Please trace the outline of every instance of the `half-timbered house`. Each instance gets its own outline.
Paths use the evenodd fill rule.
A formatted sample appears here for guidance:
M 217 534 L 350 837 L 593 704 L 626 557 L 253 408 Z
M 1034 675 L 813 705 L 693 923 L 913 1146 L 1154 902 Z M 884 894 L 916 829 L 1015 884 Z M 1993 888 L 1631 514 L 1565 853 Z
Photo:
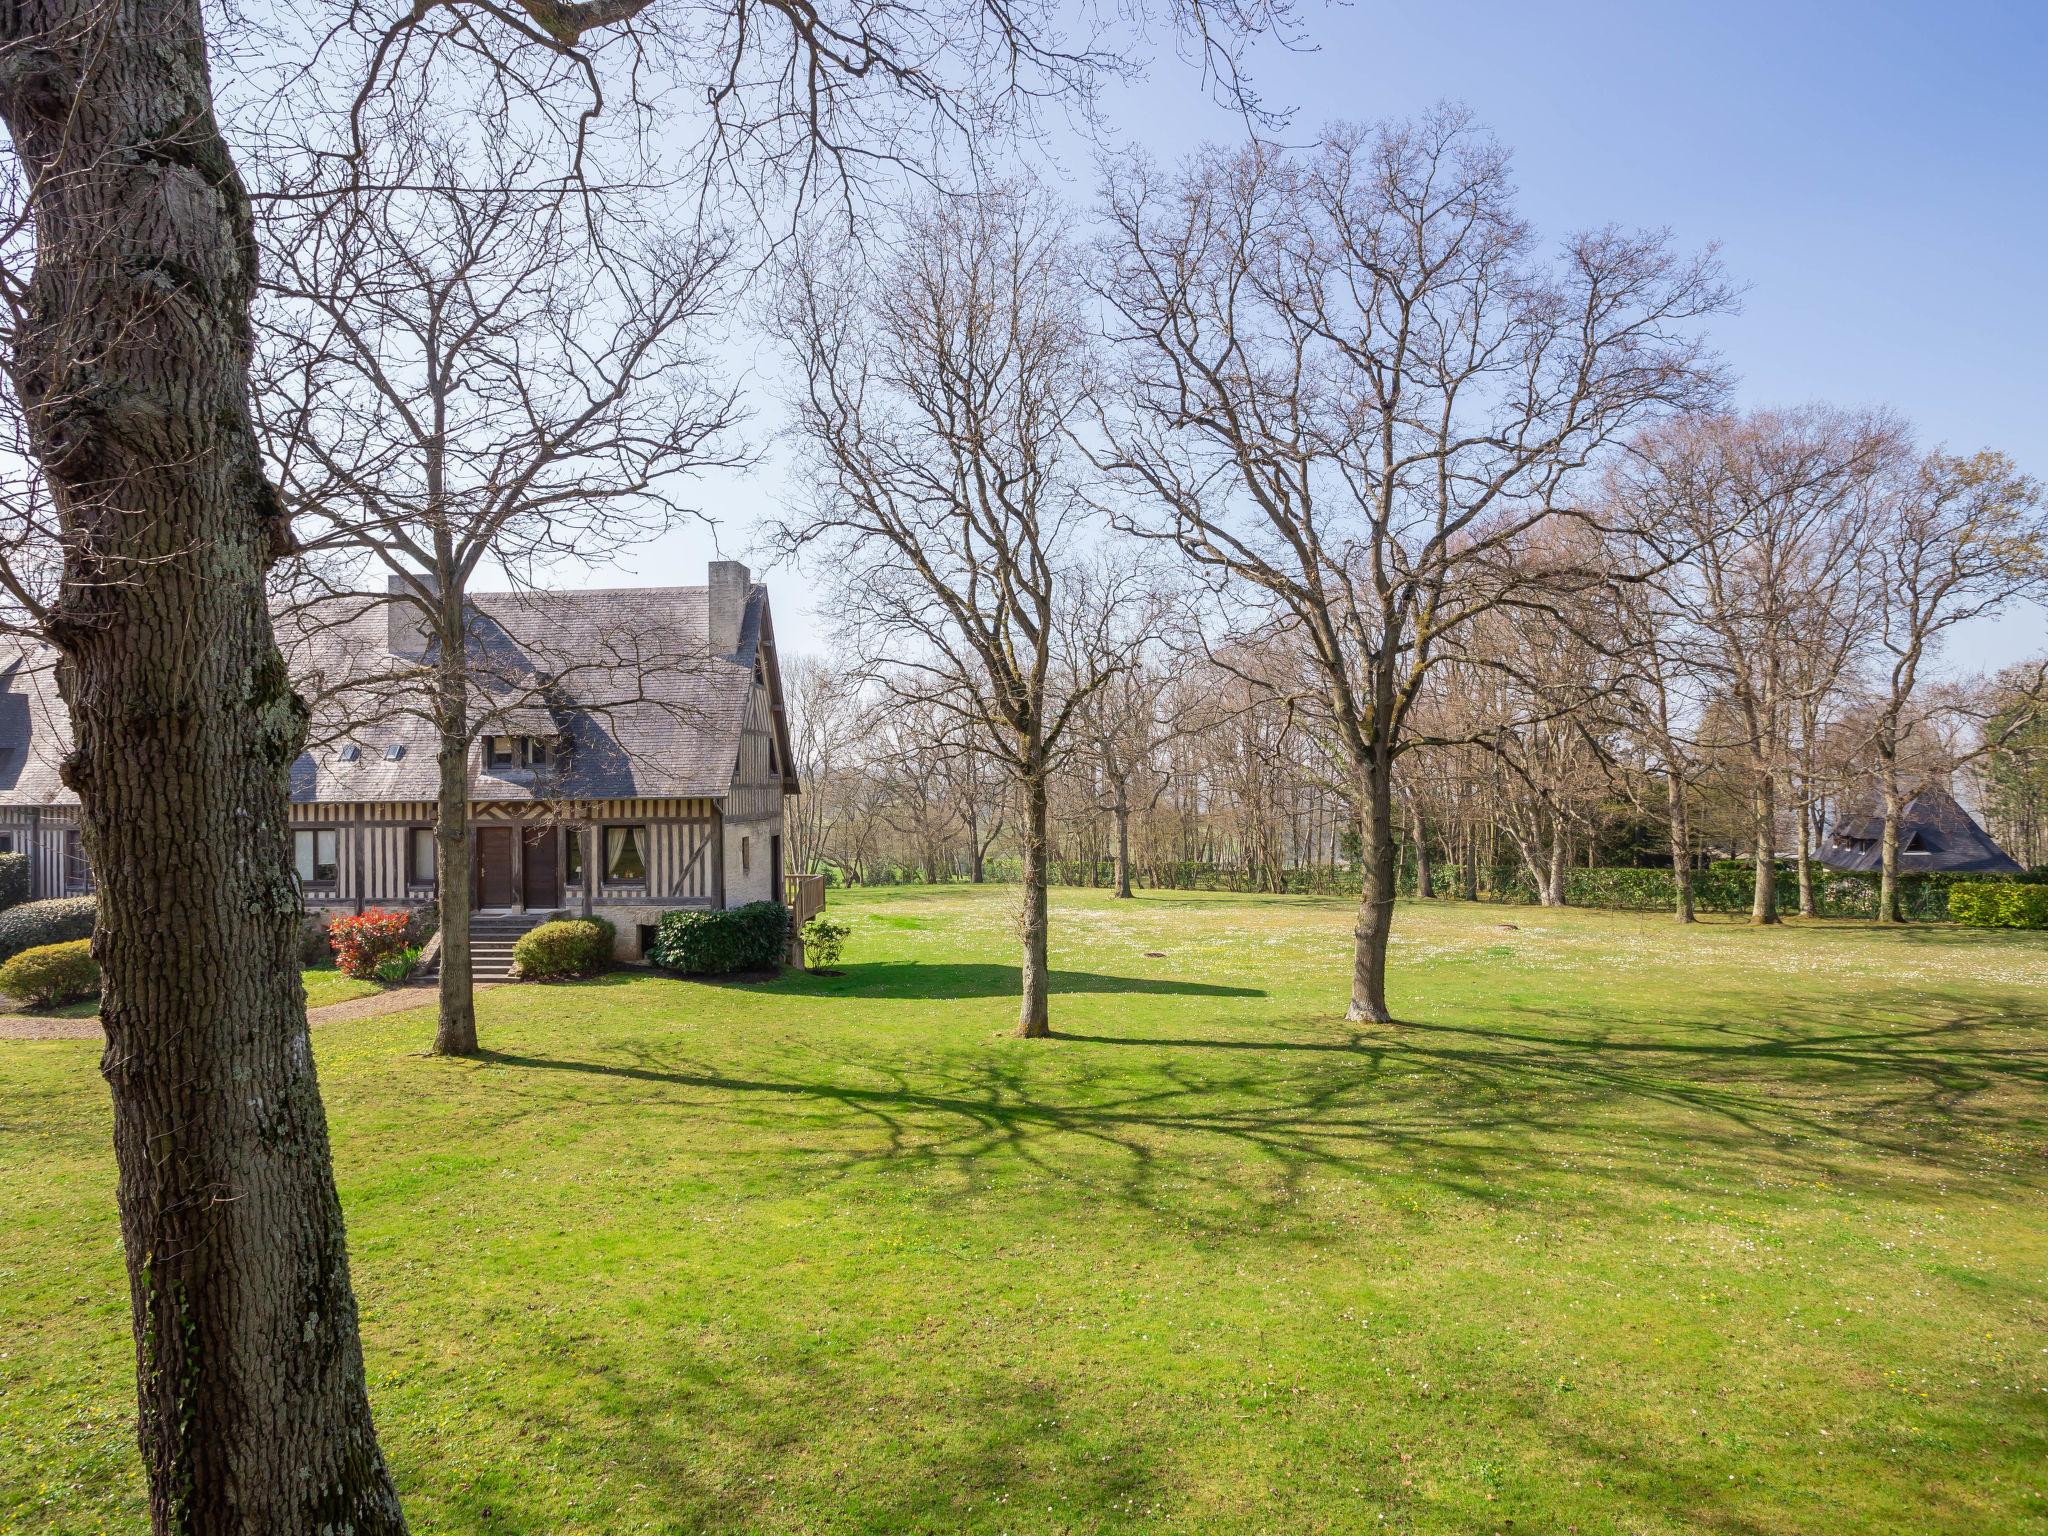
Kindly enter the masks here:
M 726 907 L 782 896 L 784 796 L 796 793 L 768 594 L 738 562 L 718 561 L 704 586 L 476 594 L 470 599 L 475 729 L 468 765 L 475 904 L 480 914 L 598 914 L 617 925 L 619 958 L 634 961 L 664 910 Z M 280 637 L 299 689 L 314 709 L 312 743 L 291 768 L 293 865 L 310 910 L 327 912 L 428 905 L 437 892 L 433 827 L 440 767 L 424 689 L 429 652 L 412 604 L 390 599 L 334 598 L 279 618 Z M 80 839 L 77 801 L 58 775 L 70 734 L 47 654 L 26 651 L 0 674 L 0 850 L 30 853 L 33 897 L 89 892 L 93 880 Z

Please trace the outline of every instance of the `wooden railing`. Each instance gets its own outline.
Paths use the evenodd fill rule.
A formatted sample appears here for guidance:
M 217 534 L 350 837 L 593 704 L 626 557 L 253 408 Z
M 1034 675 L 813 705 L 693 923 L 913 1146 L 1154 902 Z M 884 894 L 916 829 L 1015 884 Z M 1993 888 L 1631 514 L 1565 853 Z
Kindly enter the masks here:
M 825 877 L 821 874 L 787 874 L 784 878 L 785 904 L 790 911 L 791 930 L 789 964 L 801 966 L 804 962 L 800 932 L 809 918 L 822 912 L 825 907 Z
M 809 918 L 824 910 L 826 885 L 824 876 L 820 874 L 789 874 L 784 877 L 785 905 L 790 909 L 793 927 L 800 929 Z

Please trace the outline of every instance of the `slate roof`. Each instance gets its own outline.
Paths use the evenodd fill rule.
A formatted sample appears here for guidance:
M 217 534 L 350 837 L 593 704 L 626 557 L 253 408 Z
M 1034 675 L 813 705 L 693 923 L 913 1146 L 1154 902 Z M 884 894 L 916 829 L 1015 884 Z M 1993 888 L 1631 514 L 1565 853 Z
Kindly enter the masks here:
M 1901 813 L 1899 866 L 1902 872 L 2021 873 L 2023 868 L 2003 851 L 1947 790 L 1923 789 L 1907 802 Z M 1876 871 L 1882 867 L 1883 814 L 1866 806 L 1838 821 L 1815 856 L 1824 866 L 1843 871 Z
M 473 719 L 479 728 L 502 734 L 566 737 L 570 745 L 557 768 L 486 770 L 479 747 L 470 750 L 471 798 L 481 801 L 658 797 L 723 798 L 731 789 L 752 673 L 765 635 L 773 646 L 766 588 L 750 585 L 736 648 L 730 655 L 709 655 L 706 587 L 472 594 Z M 426 801 L 437 797 L 439 772 L 422 660 L 392 654 L 390 605 L 380 597 L 333 597 L 278 622 L 279 638 L 297 687 L 314 709 L 308 749 L 291 765 L 290 790 L 293 801 L 352 802 Z M 28 648 L 0 673 L 0 805 L 76 804 L 57 778 L 56 765 L 69 747 L 69 729 L 44 649 Z

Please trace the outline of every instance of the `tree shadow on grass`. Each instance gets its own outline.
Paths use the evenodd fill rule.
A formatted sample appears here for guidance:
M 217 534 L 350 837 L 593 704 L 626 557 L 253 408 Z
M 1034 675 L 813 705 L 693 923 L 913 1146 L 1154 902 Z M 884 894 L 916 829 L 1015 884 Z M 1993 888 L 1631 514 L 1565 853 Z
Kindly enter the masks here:
M 1126 1426 L 1096 1422 L 1076 1430 L 1065 1384 L 999 1365 L 962 1363 L 933 1395 L 905 1393 L 896 1380 L 809 1346 L 801 1319 L 750 1332 L 743 1355 L 703 1347 L 684 1338 L 639 1339 L 627 1347 L 601 1323 L 591 1323 L 568 1367 L 577 1412 L 535 1421 L 548 1437 L 544 1452 L 625 1471 L 600 1518 L 620 1527 L 654 1519 L 663 1530 L 710 1532 L 821 1529 L 878 1532 L 925 1532 L 1002 1527 L 1001 1508 L 1057 1508 L 1082 1529 L 1166 1497 L 1173 1481 L 1158 1469 L 1159 1451 Z M 538 1480 L 516 1462 L 486 1469 L 466 1464 L 462 1479 L 441 1478 L 442 1513 L 453 1529 L 537 1535 L 561 1528 L 561 1512 L 537 1489 Z M 552 1358 L 525 1369 L 563 1368 Z M 847 1477 L 849 1463 L 868 1475 Z
M 600 1060 L 487 1053 L 498 1066 L 586 1075 L 622 1086 L 621 1100 L 652 1114 L 727 1115 L 772 1134 L 774 1147 L 808 1178 L 912 1179 L 935 1202 L 989 1173 L 1018 1169 L 1203 1226 L 1283 1221 L 1309 1180 L 1325 1175 L 1424 1188 L 1502 1208 L 1568 1199 L 1580 1208 L 1698 1190 L 1705 1181 L 1736 1181 L 1761 1193 L 1795 1184 L 1910 1198 L 1918 1180 L 2006 1192 L 2032 1179 L 2030 1165 L 2011 1150 L 2043 1135 L 2048 1061 L 2018 1033 L 2038 1022 L 2027 1014 L 1942 1003 L 1922 992 L 1918 1025 L 1887 1025 L 1881 996 L 1863 1010 L 1737 1030 L 1698 1020 L 1661 1035 L 1623 1021 L 1601 1026 L 1559 1010 L 1518 1009 L 1500 1024 L 1447 1022 L 1277 1038 L 1264 1026 L 1222 1037 L 1068 1035 L 1056 1043 L 879 1058 L 816 1057 L 800 1046 L 745 1069 L 677 1059 L 672 1042 L 620 1041 Z
M 923 963 L 906 961 L 848 965 L 833 989 L 836 993 L 873 994 L 899 1000 L 914 1000 L 1019 996 L 1022 985 L 1019 966 L 988 962 L 951 962 Z M 1269 995 L 1255 988 L 1156 977 L 1122 976 L 1058 969 L 1049 971 L 1049 990 L 1055 994 L 1136 994 L 1220 998 L 1255 998 Z

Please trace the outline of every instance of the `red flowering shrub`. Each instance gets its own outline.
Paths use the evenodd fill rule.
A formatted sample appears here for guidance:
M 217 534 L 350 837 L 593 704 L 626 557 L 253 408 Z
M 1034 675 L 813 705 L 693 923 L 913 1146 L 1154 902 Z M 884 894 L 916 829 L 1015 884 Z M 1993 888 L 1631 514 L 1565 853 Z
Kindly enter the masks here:
M 379 964 L 407 947 L 410 915 L 404 911 L 370 909 L 358 915 L 336 915 L 329 920 L 328 935 L 339 969 L 348 976 L 360 979 L 375 979 Z

